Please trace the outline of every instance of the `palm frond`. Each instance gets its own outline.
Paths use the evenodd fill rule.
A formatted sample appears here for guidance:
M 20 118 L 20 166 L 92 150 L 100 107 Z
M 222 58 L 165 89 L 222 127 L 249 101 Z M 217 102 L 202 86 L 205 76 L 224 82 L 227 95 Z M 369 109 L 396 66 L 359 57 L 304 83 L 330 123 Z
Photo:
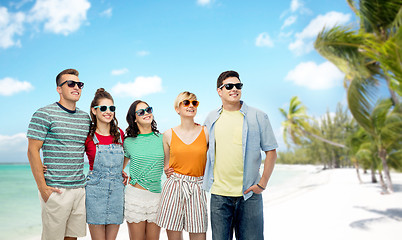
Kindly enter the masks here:
M 376 97 L 376 89 L 374 85 L 374 81 L 372 79 L 368 79 L 355 78 L 351 82 L 348 88 L 347 94 L 347 98 L 348 104 L 350 111 L 355 119 L 365 130 L 371 134 L 374 134 L 374 129 L 370 117 L 373 108 L 375 103 Z
M 330 29 L 323 29 L 318 35 L 314 44 L 315 49 L 324 57 L 336 65 L 341 71 L 345 73 L 347 79 L 354 79 L 356 76 L 368 78 L 373 74 L 367 67 L 367 60 L 361 51 L 361 47 L 364 42 L 365 35 L 357 32 L 349 27 L 336 26 Z

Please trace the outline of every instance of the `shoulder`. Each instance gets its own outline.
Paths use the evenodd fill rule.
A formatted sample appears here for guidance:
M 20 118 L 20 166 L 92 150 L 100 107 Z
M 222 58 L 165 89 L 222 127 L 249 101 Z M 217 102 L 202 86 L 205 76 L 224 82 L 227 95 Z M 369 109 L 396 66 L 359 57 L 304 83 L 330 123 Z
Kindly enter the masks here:
M 244 103 L 243 102 L 243 106 L 241 110 L 242 111 L 246 113 L 246 115 L 254 115 L 258 117 L 267 117 L 267 114 L 261 110 L 257 108 L 249 106 Z
M 167 130 L 163 133 L 163 138 L 168 138 L 166 137 L 170 138 L 172 135 L 172 128 L 171 128 Z
M 209 124 L 213 121 L 217 119 L 216 118 L 220 115 L 220 112 L 221 108 L 218 108 L 212 111 L 210 111 L 205 120 L 204 125 L 208 125 Z
M 56 109 L 57 105 L 54 103 L 52 104 L 50 104 L 40 108 L 36 110 L 34 114 L 42 113 L 43 114 L 50 115 L 50 113 Z
M 84 111 L 78 108 L 76 108 L 76 113 L 77 115 L 83 117 L 81 118 L 85 118 L 90 119 L 90 118 L 87 112 Z
M 90 135 L 88 135 L 85 141 L 85 146 L 87 146 L 91 144 L 94 144 L 93 139 Z

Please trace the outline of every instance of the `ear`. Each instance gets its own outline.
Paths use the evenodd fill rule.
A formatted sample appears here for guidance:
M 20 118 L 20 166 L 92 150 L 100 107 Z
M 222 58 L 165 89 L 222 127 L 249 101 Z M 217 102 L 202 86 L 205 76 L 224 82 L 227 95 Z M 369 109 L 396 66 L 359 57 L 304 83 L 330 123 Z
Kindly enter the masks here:
M 58 86 L 57 85 L 56 90 L 59 94 L 62 94 L 62 90 L 60 86 Z
M 222 96 L 222 89 L 218 88 L 217 87 L 217 92 L 220 97 Z
M 178 114 L 180 114 L 179 111 L 178 107 L 177 109 L 176 107 L 175 110 L 177 113 Z
M 91 108 L 91 112 L 96 116 L 96 109 L 95 108 Z

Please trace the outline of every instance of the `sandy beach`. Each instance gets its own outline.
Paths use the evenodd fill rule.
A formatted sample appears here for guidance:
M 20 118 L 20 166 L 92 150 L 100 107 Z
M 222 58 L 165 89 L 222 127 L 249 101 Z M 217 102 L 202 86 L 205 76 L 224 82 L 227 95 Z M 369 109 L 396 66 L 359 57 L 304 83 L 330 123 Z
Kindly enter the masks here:
M 359 183 L 354 169 L 343 169 L 323 170 L 318 166 L 296 166 L 280 165 L 276 167 L 287 168 L 303 168 L 304 173 L 277 187 L 269 187 L 264 193 L 264 212 L 265 238 L 272 240 L 303 239 L 355 239 L 376 240 L 381 239 L 394 240 L 401 239 L 402 233 L 402 173 L 391 173 L 395 192 L 391 194 L 383 195 L 379 184 L 372 184 L 370 174 L 361 174 L 363 184 Z M 121 225 L 117 240 L 123 240 L 129 239 L 125 222 Z M 167 239 L 165 231 L 161 230 L 161 239 Z M 89 231 L 87 236 L 81 240 L 90 240 Z M 210 229 L 206 238 L 211 240 Z M 184 233 L 184 239 L 188 239 L 188 235 Z

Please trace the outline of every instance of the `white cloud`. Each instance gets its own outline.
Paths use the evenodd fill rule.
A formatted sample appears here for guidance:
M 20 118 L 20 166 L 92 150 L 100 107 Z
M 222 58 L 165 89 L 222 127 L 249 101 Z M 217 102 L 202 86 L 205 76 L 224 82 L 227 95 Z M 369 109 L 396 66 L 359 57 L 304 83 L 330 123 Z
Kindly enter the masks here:
M 111 75 L 122 75 L 127 73 L 130 71 L 126 68 L 122 68 L 124 69 L 116 69 L 111 71 Z
M 99 14 L 101 15 L 101 16 L 110 18 L 112 15 L 112 8 L 108 8 L 110 9 L 107 9 Z
M 87 0 L 37 0 L 33 8 L 31 9 L 29 19 L 30 22 L 37 22 L 41 23 L 44 22 L 44 29 L 47 31 L 58 34 L 62 34 L 67 35 L 79 29 L 82 24 L 86 21 L 86 16 L 87 12 L 91 5 Z
M 162 90 L 162 80 L 160 77 L 156 76 L 150 77 L 145 77 L 141 76 L 136 78 L 133 82 L 125 83 L 119 83 L 113 87 L 111 91 L 115 94 L 126 96 L 135 97 L 140 97 L 154 93 L 161 92 Z
M 3 152 L 7 152 L 11 150 L 14 152 L 22 152 L 27 151 L 27 139 L 25 133 L 20 133 L 10 136 L 4 135 L 0 135 L 0 152 L 3 156 Z
M 296 11 L 304 5 L 298 0 L 292 0 L 291 3 L 290 8 L 291 12 L 295 12 Z
M 331 63 L 327 61 L 319 65 L 314 62 L 303 62 L 297 65 L 294 69 L 289 72 L 285 78 L 286 81 L 290 81 L 299 86 L 302 86 L 314 90 L 319 90 L 332 88 L 332 87 L 341 85 L 344 77 L 344 75 L 336 66 Z
M 0 7 L 0 47 L 5 49 L 14 46 L 21 46 L 20 40 L 16 40 L 14 39 L 15 35 L 22 35 L 24 29 L 23 26 L 26 17 L 24 13 L 20 12 L 14 13 L 9 13 L 7 8 L 3 7 Z
M 137 54 L 139 56 L 146 56 L 150 54 L 150 52 L 144 50 L 142 51 L 138 51 Z
M 256 39 L 256 43 L 255 41 L 256 46 L 261 47 L 273 47 L 274 45 L 274 44 L 269 35 L 269 34 L 264 32 L 264 33 L 259 34 L 259 35 Z
M 197 4 L 200 5 L 204 6 L 210 4 L 212 0 L 197 0 Z
M 293 24 L 297 20 L 297 16 L 291 16 L 286 19 L 285 20 L 281 28 L 282 29 Z
M 12 78 L 7 77 L 3 79 L 0 79 L 0 95 L 6 96 L 10 96 L 19 92 L 24 91 L 29 91 L 33 89 L 33 87 L 31 84 L 31 83 L 24 81 L 23 82 L 16 80 Z
M 332 11 L 324 15 L 319 15 L 308 24 L 306 28 L 305 27 L 301 33 L 295 33 L 296 37 L 295 41 L 290 44 L 288 48 L 292 51 L 299 55 L 309 52 L 313 50 L 313 43 L 318 33 L 325 27 L 330 28 L 338 24 L 345 24 L 350 20 L 351 16 L 350 14 L 345 14 L 337 12 Z

